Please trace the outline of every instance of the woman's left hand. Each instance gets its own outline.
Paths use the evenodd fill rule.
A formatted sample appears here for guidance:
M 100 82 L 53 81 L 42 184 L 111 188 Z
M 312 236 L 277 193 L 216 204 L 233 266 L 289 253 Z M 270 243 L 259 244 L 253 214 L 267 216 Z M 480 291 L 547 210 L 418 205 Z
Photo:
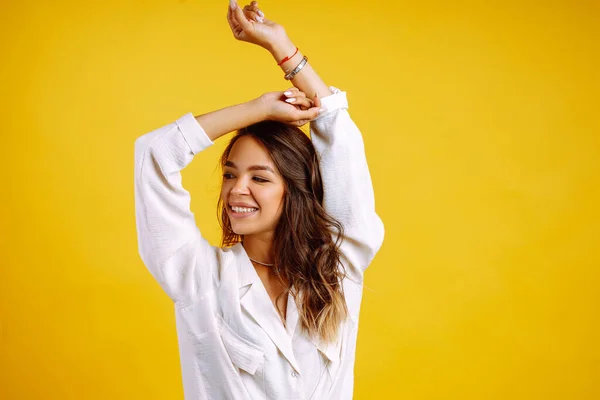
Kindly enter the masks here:
M 268 50 L 276 43 L 286 39 L 287 37 L 285 30 L 282 26 L 270 20 L 264 18 L 264 14 L 258 7 L 258 1 L 253 1 L 242 10 L 237 4 L 235 0 L 230 0 L 230 5 L 228 9 L 227 19 L 234 37 L 238 40 L 256 44 Z

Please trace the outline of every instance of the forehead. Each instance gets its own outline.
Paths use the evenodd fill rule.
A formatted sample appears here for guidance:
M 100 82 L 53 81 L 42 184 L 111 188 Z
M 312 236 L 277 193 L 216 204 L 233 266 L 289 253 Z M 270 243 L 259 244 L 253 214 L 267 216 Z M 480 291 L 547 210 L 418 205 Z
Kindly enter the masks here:
M 254 165 L 258 164 L 272 166 L 275 170 L 273 162 L 265 147 L 259 142 L 251 136 L 243 136 L 235 142 L 228 156 L 227 161 L 232 161 L 237 165 L 243 168 L 250 165 Z

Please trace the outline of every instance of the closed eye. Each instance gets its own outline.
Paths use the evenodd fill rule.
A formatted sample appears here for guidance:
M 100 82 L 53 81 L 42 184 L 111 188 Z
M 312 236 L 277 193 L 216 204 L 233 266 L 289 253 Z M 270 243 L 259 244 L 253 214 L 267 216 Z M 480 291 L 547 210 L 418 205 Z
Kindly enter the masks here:
M 256 182 L 260 183 L 264 183 L 271 182 L 268 180 L 258 176 L 254 176 L 252 179 Z M 226 181 L 235 177 L 232 173 L 227 172 L 223 174 L 223 177 Z

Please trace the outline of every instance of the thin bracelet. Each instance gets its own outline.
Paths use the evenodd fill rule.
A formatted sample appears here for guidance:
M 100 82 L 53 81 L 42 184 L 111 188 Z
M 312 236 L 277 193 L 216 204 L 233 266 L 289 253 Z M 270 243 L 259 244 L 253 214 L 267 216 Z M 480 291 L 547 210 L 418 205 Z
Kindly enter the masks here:
M 294 53 L 290 56 L 289 57 L 285 57 L 282 61 L 277 64 L 279 66 L 281 66 L 284 62 L 288 61 L 292 58 L 297 54 L 299 50 L 297 46 L 296 49 Z
M 285 74 L 284 79 L 289 80 L 293 79 L 295 76 L 295 75 L 299 73 L 301 69 L 305 66 L 308 60 L 308 58 L 309 57 L 305 56 L 303 58 L 296 68 L 286 75 Z

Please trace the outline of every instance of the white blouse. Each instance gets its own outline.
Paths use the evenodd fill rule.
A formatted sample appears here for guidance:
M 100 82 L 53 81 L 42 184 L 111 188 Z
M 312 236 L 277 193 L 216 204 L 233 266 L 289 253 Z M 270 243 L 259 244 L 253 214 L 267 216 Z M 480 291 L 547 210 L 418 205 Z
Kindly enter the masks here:
M 383 224 L 375 211 L 373 190 L 360 132 L 348 114 L 346 93 L 332 86 L 333 94 L 321 99 L 326 111 L 310 124 L 312 141 L 320 157 L 320 165 L 324 187 L 324 204 L 326 211 L 343 225 L 345 234 L 340 250 L 348 275 L 343 284 L 350 317 L 343 325 L 338 343 L 326 345 L 305 335 L 300 328 L 296 306 L 292 297 L 288 298 L 286 323 L 284 327 L 267 292 L 241 244 L 226 248 L 213 247 L 202 237 L 190 208 L 190 195 L 182 186 L 181 172 L 197 154 L 213 144 L 190 112 L 174 122 L 139 137 L 135 143 L 135 205 L 139 252 L 145 265 L 174 303 L 185 400 L 210 399 L 222 400 L 229 399 L 351 399 L 353 392 L 353 372 L 359 312 L 362 294 L 363 273 L 381 246 L 384 234 Z

